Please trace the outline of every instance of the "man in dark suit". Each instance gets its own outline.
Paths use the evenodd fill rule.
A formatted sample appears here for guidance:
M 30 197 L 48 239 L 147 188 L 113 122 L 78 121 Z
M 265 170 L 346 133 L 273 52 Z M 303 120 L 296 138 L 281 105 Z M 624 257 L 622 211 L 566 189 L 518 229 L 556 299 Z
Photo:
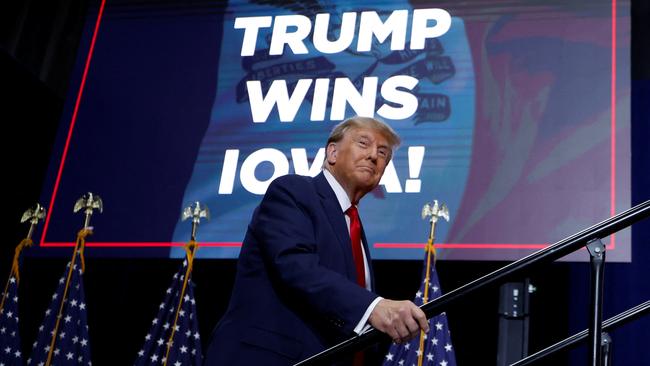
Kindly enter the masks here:
M 228 310 L 215 329 L 207 351 L 205 365 L 291 365 L 363 330 L 370 325 L 386 333 L 395 341 L 405 341 L 417 335 L 421 329 L 428 331 L 428 323 L 423 312 L 411 302 L 384 299 L 373 293 L 372 269 L 367 242 L 355 208 L 361 198 L 377 186 L 395 148 L 399 143 L 399 138 L 389 126 L 372 118 L 354 117 L 341 123 L 334 128 L 327 142 L 324 170 L 315 178 L 293 175 L 281 177 L 272 182 L 251 220 L 241 250 L 234 287 Z

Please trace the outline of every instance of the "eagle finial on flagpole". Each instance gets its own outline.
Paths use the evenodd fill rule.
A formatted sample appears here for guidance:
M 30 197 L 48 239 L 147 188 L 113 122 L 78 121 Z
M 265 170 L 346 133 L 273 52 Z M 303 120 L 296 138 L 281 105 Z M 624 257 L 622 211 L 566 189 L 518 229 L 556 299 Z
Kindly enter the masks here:
M 439 200 L 433 200 L 433 203 L 427 203 L 423 206 L 421 214 L 422 219 L 430 218 L 429 221 L 431 225 L 429 236 L 429 240 L 432 244 L 435 237 L 435 226 L 440 217 L 449 223 L 450 218 L 449 214 L 449 210 L 446 204 L 437 202 Z
M 191 240 L 194 241 L 196 240 L 196 233 L 199 225 L 202 218 L 209 220 L 210 216 L 209 210 L 206 205 L 202 205 L 200 202 L 196 201 L 196 202 L 187 207 L 183 210 L 182 217 L 182 221 L 186 221 L 187 219 L 192 218 L 192 223 Z
M 46 209 L 38 203 L 34 207 L 27 209 L 23 214 L 20 222 L 23 223 L 29 221 L 30 225 L 28 233 L 25 239 L 31 239 L 34 230 L 38 223 L 45 218 L 46 214 Z
M 90 219 L 92 215 L 94 210 L 98 210 L 101 214 L 103 211 L 103 202 L 100 196 L 95 195 L 91 192 L 86 193 L 82 197 L 77 200 L 74 206 L 73 211 L 75 213 L 79 212 L 81 209 L 85 209 L 84 229 L 90 228 Z

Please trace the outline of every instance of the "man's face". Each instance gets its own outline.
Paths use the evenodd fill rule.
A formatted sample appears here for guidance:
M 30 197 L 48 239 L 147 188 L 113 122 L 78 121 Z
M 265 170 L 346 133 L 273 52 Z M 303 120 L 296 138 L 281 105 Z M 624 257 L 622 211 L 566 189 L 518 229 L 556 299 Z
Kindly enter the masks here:
M 378 130 L 362 128 L 351 128 L 345 134 L 341 141 L 330 143 L 327 147 L 327 158 L 333 174 L 348 193 L 354 195 L 353 200 L 357 199 L 377 186 L 391 157 L 392 151 L 385 137 Z M 356 195 L 361 192 L 361 196 Z

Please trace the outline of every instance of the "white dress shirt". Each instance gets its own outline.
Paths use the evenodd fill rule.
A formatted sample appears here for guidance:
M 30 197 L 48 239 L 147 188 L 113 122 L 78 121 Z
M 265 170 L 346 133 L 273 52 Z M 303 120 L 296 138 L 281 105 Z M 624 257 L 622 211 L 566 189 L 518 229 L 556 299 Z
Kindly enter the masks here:
M 347 194 L 343 188 L 333 175 L 326 169 L 323 169 L 324 176 L 334 192 L 340 205 L 346 221 L 349 234 L 350 230 L 350 217 L 345 213 L 352 205 L 352 204 Z M 378 302 L 383 298 L 378 296 L 369 306 L 360 321 L 354 329 L 355 333 L 360 334 L 370 326 L 367 323 L 368 319 Z M 371 280 L 368 262 L 364 247 L 362 244 L 361 248 L 363 256 L 366 287 L 367 291 L 371 289 Z

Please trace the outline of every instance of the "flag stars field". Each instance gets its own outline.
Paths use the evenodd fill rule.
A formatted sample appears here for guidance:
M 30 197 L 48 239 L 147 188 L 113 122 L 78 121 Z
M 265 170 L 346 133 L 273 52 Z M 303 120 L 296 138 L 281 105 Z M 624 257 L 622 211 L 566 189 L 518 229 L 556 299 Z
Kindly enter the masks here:
M 196 311 L 190 274 L 185 282 L 187 267 L 187 261 L 184 261 L 182 266 L 172 277 L 172 282 L 165 292 L 165 298 L 159 305 L 158 313 L 152 322 L 149 332 L 145 338 L 145 344 L 136 355 L 135 366 L 148 366 L 155 362 L 150 357 L 156 356 L 156 362 L 166 362 L 167 365 L 200 366 L 203 358 L 200 345 L 197 318 L 193 315 Z
M 65 274 L 59 281 L 57 288 L 52 296 L 52 300 L 49 307 L 45 312 L 45 316 L 39 330 L 36 342 L 34 342 L 32 354 L 26 365 L 31 366 L 48 364 L 57 366 L 90 365 L 90 347 L 88 339 L 88 329 L 85 308 L 86 308 L 84 291 L 82 270 L 75 265 L 72 271 L 69 271 L 70 265 L 69 262 Z M 50 316 L 53 312 L 57 316 Z
M 400 344 L 393 343 L 390 348 L 384 360 L 382 366 L 393 366 L 418 365 L 420 359 L 423 366 L 456 366 L 455 355 L 452 349 L 450 336 L 445 312 L 429 319 L 430 331 L 421 335 L 406 343 Z M 434 266 L 430 266 L 427 279 L 426 267 L 423 271 L 423 278 L 420 288 L 415 295 L 414 303 L 421 306 L 424 302 L 424 293 L 426 288 L 429 288 L 427 301 L 433 300 L 441 295 L 438 277 Z

